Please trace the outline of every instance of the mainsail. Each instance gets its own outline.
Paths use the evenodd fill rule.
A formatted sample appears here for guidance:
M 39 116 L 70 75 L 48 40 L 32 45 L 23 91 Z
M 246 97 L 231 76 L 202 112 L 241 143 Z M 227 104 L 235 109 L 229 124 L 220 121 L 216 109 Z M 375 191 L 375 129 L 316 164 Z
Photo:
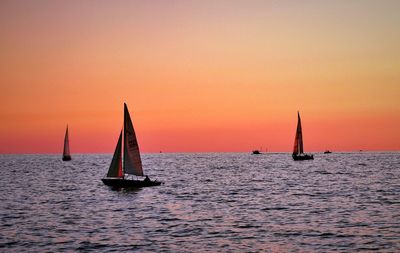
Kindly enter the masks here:
M 112 160 L 109 170 L 108 169 L 107 177 L 114 177 L 123 178 L 122 163 L 122 151 L 121 153 L 122 145 L 122 130 L 121 132 L 118 141 Z
M 69 143 L 68 130 L 68 125 L 67 125 L 64 141 L 64 145 L 63 156 L 64 158 L 69 157 L 70 157 Z
M 125 173 L 130 174 L 138 176 L 144 176 L 143 172 L 142 165 L 139 148 L 132 122 L 126 105 L 124 102 L 124 169 Z
M 298 121 L 296 133 L 294 145 L 293 154 L 302 154 L 303 152 L 303 141 L 302 132 L 301 121 L 300 116 L 298 111 Z

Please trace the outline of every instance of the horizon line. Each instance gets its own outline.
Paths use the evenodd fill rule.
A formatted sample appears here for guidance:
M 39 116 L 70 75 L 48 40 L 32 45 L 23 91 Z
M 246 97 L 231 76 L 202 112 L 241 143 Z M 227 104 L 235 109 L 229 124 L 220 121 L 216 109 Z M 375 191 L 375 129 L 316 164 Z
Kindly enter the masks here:
M 141 152 L 141 154 L 197 154 L 201 153 L 205 154 L 210 153 L 246 153 L 251 154 L 252 150 L 248 151 L 188 151 L 166 152 Z M 354 150 L 348 151 L 342 150 L 338 151 L 330 150 L 332 154 L 337 153 L 391 153 L 400 152 L 400 150 Z M 62 156 L 62 153 L 0 153 L 0 155 L 58 155 Z M 92 153 L 88 152 L 79 152 L 77 153 L 72 153 L 71 155 L 99 154 L 113 154 L 113 152 L 96 152 Z M 290 151 L 270 151 L 266 152 L 262 152 L 261 154 L 288 154 L 293 153 Z M 324 151 L 313 151 L 307 152 L 304 154 L 319 154 L 317 153 L 323 154 Z

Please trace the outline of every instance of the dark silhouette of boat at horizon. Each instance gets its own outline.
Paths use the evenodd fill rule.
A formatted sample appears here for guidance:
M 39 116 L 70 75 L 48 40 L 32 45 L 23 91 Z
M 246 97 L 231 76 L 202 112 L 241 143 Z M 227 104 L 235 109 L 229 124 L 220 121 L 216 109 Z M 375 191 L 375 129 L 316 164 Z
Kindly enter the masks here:
M 68 125 L 67 125 L 64 141 L 63 155 L 62 160 L 65 161 L 70 161 L 72 159 L 70 154 L 69 141 L 68 129 Z
M 324 153 L 324 154 L 328 154 L 333 153 L 329 150 L 325 150 Z
M 266 154 L 268 151 L 267 147 L 266 149 L 265 147 L 265 152 L 264 153 L 262 152 L 263 148 L 261 146 L 260 149 L 256 149 L 252 150 L 252 153 L 250 154 L 258 155 L 262 154 Z
M 132 187 L 137 188 L 155 186 L 161 185 L 163 183 L 156 180 L 155 181 L 151 181 L 148 176 L 145 176 L 143 172 L 142 164 L 139 147 L 129 112 L 125 103 L 124 104 L 124 126 L 120 133 L 116 148 L 106 177 L 101 179 L 104 184 L 116 188 L 130 188 Z M 133 176 L 140 177 L 145 177 L 144 180 L 133 179 Z M 124 158 L 121 157 L 123 152 Z
M 301 121 L 299 111 L 298 113 L 298 121 L 297 126 L 295 139 L 294 146 L 293 150 L 292 157 L 295 161 L 308 160 L 313 160 L 314 158 L 312 154 L 305 154 L 303 151 L 303 137 L 302 132 Z

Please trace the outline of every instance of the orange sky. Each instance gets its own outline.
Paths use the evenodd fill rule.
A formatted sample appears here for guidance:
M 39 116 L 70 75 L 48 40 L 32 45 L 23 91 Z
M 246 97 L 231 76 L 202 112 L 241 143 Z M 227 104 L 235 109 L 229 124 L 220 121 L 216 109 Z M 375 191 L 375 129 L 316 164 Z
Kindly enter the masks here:
M 70 126 L 71 153 L 113 152 L 123 120 L 123 102 L 128 103 L 142 152 L 179 152 L 246 151 L 262 147 L 272 151 L 291 151 L 295 133 L 297 109 L 301 112 L 306 151 L 320 151 L 326 149 L 346 151 L 362 150 L 400 150 L 400 27 L 400 1 L 270 1 L 22 1 L 0 1 L 0 153 L 61 153 L 66 123 Z

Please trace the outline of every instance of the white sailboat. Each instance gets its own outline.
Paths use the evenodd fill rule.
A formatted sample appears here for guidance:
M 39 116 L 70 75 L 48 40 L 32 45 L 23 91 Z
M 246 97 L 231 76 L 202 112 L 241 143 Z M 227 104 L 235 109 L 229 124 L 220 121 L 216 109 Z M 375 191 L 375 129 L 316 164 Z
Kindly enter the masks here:
M 125 103 L 124 104 L 124 127 L 120 134 L 114 154 L 106 177 L 101 180 L 106 185 L 120 188 L 131 187 L 141 187 L 156 186 L 162 183 L 157 181 L 152 181 L 147 177 L 143 180 L 129 179 L 129 175 L 140 176 L 144 176 L 140 154 L 139 146 L 137 140 L 129 112 Z
M 298 121 L 297 126 L 295 139 L 292 157 L 293 157 L 294 160 L 312 160 L 314 155 L 304 154 L 303 149 L 303 139 L 301 121 L 300 116 L 298 111 Z
M 71 160 L 69 144 L 68 128 L 68 124 L 67 126 L 64 140 L 64 143 L 63 155 L 62 160 L 65 161 L 69 161 Z

